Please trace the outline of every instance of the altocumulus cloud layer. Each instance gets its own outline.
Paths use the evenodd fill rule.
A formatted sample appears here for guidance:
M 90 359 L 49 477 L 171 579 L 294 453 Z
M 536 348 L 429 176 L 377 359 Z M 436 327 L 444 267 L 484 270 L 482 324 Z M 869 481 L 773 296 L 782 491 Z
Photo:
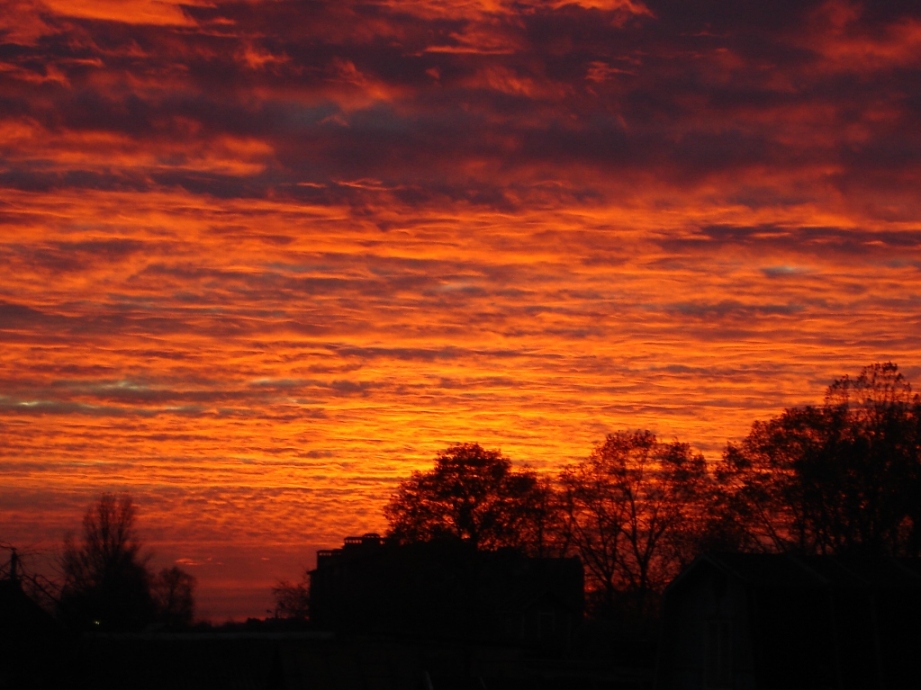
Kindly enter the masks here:
M 141 528 L 164 562 L 177 559 L 201 578 L 206 608 L 216 615 L 259 614 L 273 578 L 294 575 L 313 547 L 331 545 L 350 532 L 382 527 L 379 509 L 395 482 L 451 441 L 477 440 L 545 471 L 582 456 L 611 429 L 642 427 L 697 444 L 712 458 L 751 423 L 789 405 L 817 401 L 832 378 L 888 358 L 918 379 L 921 289 L 921 11 L 914 2 L 474 1 L 202 2 L 7 0 L 0 4 L 0 515 L 1 538 L 53 549 L 99 490 L 131 490 L 141 508 Z

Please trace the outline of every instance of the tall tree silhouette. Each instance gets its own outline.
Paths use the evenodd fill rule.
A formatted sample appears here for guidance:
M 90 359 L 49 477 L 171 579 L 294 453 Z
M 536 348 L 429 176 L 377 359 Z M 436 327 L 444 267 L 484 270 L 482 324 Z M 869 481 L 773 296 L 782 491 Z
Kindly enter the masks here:
M 544 552 L 550 541 L 549 527 L 554 509 L 549 484 L 540 480 L 534 471 L 514 470 L 509 459 L 496 450 L 488 450 L 475 443 L 453 444 L 437 455 L 434 468 L 428 472 L 415 471 L 409 478 L 401 483 L 385 508 L 385 515 L 389 522 L 389 536 L 399 542 L 427 541 L 447 537 L 463 539 L 480 549 L 515 547 L 531 552 Z
M 197 579 L 177 566 L 173 566 L 169 568 L 164 568 L 152 578 L 151 587 L 151 592 L 156 608 L 157 620 L 169 629 L 181 629 L 187 627 L 193 622 L 195 610 L 195 590 L 197 586 Z
M 650 431 L 626 431 L 608 435 L 585 461 L 564 469 L 560 477 L 571 543 L 580 556 L 587 571 L 588 582 L 596 597 L 596 606 L 602 613 L 628 600 L 643 610 L 650 601 L 650 594 L 659 592 L 680 567 L 695 555 L 698 541 L 706 523 L 706 506 L 711 487 L 704 458 L 682 442 L 662 443 Z
M 275 605 L 275 617 L 290 619 L 305 620 L 309 618 L 309 602 L 310 598 L 309 577 L 306 573 L 299 582 L 292 582 L 288 580 L 279 580 L 271 590 Z
M 817 553 L 883 555 L 921 555 L 921 401 L 892 362 L 865 367 L 857 378 L 840 377 L 827 390 L 823 406 L 786 409 L 778 418 L 754 423 L 748 436 L 739 444 L 728 444 L 719 474 L 730 516 L 745 529 L 748 548 Z
M 155 608 L 150 589 L 150 577 L 135 528 L 136 511 L 130 496 L 104 493 L 96 503 L 88 508 L 83 518 L 82 540 L 78 544 L 71 535 L 67 537 L 61 563 L 64 577 L 59 606 L 62 617 L 67 624 L 77 629 L 94 629 L 120 631 L 141 629 L 153 620 Z

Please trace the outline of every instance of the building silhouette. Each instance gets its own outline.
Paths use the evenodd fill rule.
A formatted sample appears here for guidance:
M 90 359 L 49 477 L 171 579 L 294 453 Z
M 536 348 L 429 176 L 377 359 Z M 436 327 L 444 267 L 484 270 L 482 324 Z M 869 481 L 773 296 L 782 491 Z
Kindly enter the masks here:
M 11 556 L 3 577 L 0 581 L 0 688 L 54 687 L 62 679 L 61 664 L 68 661 L 61 630 L 54 618 L 24 592 L 18 569 L 18 560 L 15 548 L 11 550 Z
M 732 553 L 702 555 L 666 589 L 656 686 L 660 689 L 760 689 L 898 690 L 921 687 L 921 559 L 855 558 Z
M 340 631 L 395 634 L 433 639 L 463 639 L 565 648 L 583 616 L 583 573 L 580 561 L 574 558 L 530 558 L 514 550 L 480 551 L 460 539 L 401 545 L 389 543 L 376 534 L 347 538 L 341 549 L 317 551 L 317 568 L 310 572 L 310 620 L 319 627 Z

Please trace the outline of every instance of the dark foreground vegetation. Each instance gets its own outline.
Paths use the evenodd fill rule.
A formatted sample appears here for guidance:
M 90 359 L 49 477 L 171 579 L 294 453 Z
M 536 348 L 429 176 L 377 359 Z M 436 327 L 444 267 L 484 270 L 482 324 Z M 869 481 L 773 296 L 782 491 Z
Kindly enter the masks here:
M 176 566 L 154 573 L 148 568 L 149 555 L 144 555 L 136 530 L 136 511 L 130 496 L 124 495 L 103 494 L 96 504 L 88 508 L 83 518 L 82 536 L 79 542 L 70 534 L 66 539 L 61 564 L 63 583 L 56 603 L 58 615 L 67 628 L 80 631 L 119 632 L 136 631 L 153 627 L 163 629 L 182 629 L 189 626 L 193 620 L 195 578 Z
M 855 378 L 844 376 L 828 388 L 822 405 L 788 409 L 772 420 L 755 422 L 742 442 L 728 444 L 720 461 L 709 463 L 686 442 L 660 440 L 651 431 L 623 431 L 609 434 L 584 461 L 563 468 L 555 478 L 514 466 L 509 458 L 473 443 L 456 444 L 439 453 L 430 472 L 415 472 L 401 483 L 384 510 L 389 524 L 387 539 L 397 544 L 457 540 L 480 550 L 512 549 L 536 558 L 578 556 L 585 570 L 588 615 L 594 618 L 642 622 L 655 618 L 665 586 L 700 554 L 710 551 L 875 557 L 916 557 L 921 555 L 921 401 L 893 363 L 868 366 Z M 309 580 L 282 584 L 274 591 L 281 612 L 291 616 L 307 615 Z
M 820 405 L 788 409 L 772 420 L 755 422 L 744 440 L 728 444 L 720 460 L 709 463 L 686 442 L 661 440 L 648 430 L 611 432 L 583 461 L 564 467 L 555 477 L 538 473 L 476 443 L 453 444 L 438 454 L 430 471 L 412 473 L 397 488 L 384 509 L 389 531 L 346 541 L 344 549 L 320 552 L 317 569 L 296 582 L 281 581 L 274 589 L 276 618 L 192 637 L 195 579 L 177 567 L 153 573 L 137 534 L 131 497 L 105 494 L 85 514 L 80 538 L 68 537 L 61 560 L 62 581 L 56 586 L 18 571 L 14 550 L 4 577 L 33 607 L 14 596 L 3 605 L 31 624 L 37 667 L 51 653 L 100 687 L 117 687 L 130 658 L 138 669 L 150 663 L 149 679 L 181 662 L 191 664 L 187 676 L 213 674 L 186 687 L 225 687 L 216 677 L 238 664 L 237 678 L 262 678 L 239 687 L 483 687 L 487 676 L 498 687 L 650 687 L 666 587 L 707 553 L 760 554 L 757 568 L 786 568 L 804 583 L 817 570 L 877 572 L 865 563 L 886 559 L 900 572 L 912 572 L 921 553 L 921 401 L 894 365 L 887 362 L 833 382 Z M 707 565 L 696 565 L 700 580 L 732 581 L 731 565 L 756 562 L 708 557 Z M 56 663 L 54 672 L 34 675 L 35 687 L 54 686 L 68 674 Z M 693 576 L 676 590 L 694 602 Z M 835 599 L 811 579 L 803 591 Z M 546 636 L 527 632 L 549 621 L 557 626 Z M 780 567 L 770 554 L 799 560 Z M 164 669 L 154 670 L 157 655 L 171 659 Z M 335 681 L 336 673 L 355 676 L 355 683 Z M 710 621 L 715 639 L 729 633 Z M 8 625 L 4 639 L 20 638 Z M 304 680 L 319 673 L 334 680 Z M 752 583 L 741 578 L 740 591 Z

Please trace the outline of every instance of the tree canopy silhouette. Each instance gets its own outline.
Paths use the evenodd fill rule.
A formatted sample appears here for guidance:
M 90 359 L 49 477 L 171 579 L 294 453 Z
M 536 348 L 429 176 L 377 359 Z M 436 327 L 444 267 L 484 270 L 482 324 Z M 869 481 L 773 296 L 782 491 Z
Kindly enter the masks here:
M 309 577 L 306 573 L 300 581 L 294 582 L 283 579 L 278 581 L 271 591 L 275 606 L 275 616 L 287 619 L 308 620 L 310 611 L 310 584 Z
M 165 568 L 155 575 L 148 568 L 149 555 L 143 553 L 136 527 L 136 509 L 130 496 L 105 493 L 84 513 L 81 539 L 78 543 L 71 534 L 66 538 L 61 563 L 64 579 L 58 603 L 59 614 L 65 624 L 76 630 L 138 631 L 155 622 L 173 628 L 181 628 L 191 623 L 194 613 L 195 578 L 177 567 Z
M 565 468 L 560 477 L 570 541 L 586 568 L 589 587 L 596 595 L 595 606 L 603 613 L 614 608 L 625 596 L 642 610 L 650 600 L 650 595 L 660 591 L 682 566 L 693 558 L 706 523 L 706 507 L 711 485 L 704 458 L 684 443 L 661 443 L 651 431 L 623 431 L 608 435 L 585 461 Z
M 711 466 L 684 442 L 661 442 L 651 431 L 625 431 L 609 434 L 584 461 L 565 467 L 554 484 L 529 470 L 514 470 L 507 457 L 474 443 L 456 444 L 439 453 L 430 472 L 417 471 L 401 483 L 385 508 L 391 538 L 399 543 L 431 541 L 446 537 L 465 540 L 482 550 L 513 546 L 531 555 L 580 555 L 595 613 L 602 616 L 629 608 L 644 614 L 654 610 L 657 596 L 682 567 L 707 549 L 885 556 L 921 556 L 921 400 L 892 362 L 865 367 L 856 378 L 844 376 L 831 384 L 822 405 L 788 409 L 768 422 L 755 422 L 745 440 L 728 444 L 721 461 Z
M 410 477 L 401 483 L 385 508 L 385 515 L 389 522 L 389 537 L 401 543 L 429 541 L 446 537 L 466 540 L 479 550 L 512 547 L 538 553 L 546 549 L 549 537 L 547 524 L 552 515 L 550 486 L 530 470 L 513 470 L 510 460 L 496 450 L 488 450 L 475 443 L 454 444 L 437 454 L 434 468 L 428 472 L 414 471 Z
M 156 608 L 158 620 L 166 627 L 172 629 L 182 629 L 192 624 L 195 613 L 195 590 L 197 586 L 197 579 L 177 566 L 173 566 L 169 568 L 163 568 L 151 581 L 151 592 Z
M 150 578 L 135 527 L 136 510 L 130 496 L 104 493 L 96 503 L 88 508 L 83 518 L 82 540 L 78 545 L 71 536 L 66 537 L 62 565 L 64 582 L 60 598 L 60 611 L 65 622 L 78 629 L 127 630 L 139 630 L 153 621 L 154 605 L 150 590 Z
M 828 388 L 823 405 L 788 409 L 768 422 L 755 422 L 748 435 L 740 444 L 728 444 L 719 474 L 723 487 L 727 516 L 743 529 L 746 549 L 828 554 L 893 555 L 921 555 L 921 401 L 892 362 L 865 367 L 857 378 L 842 377 Z

